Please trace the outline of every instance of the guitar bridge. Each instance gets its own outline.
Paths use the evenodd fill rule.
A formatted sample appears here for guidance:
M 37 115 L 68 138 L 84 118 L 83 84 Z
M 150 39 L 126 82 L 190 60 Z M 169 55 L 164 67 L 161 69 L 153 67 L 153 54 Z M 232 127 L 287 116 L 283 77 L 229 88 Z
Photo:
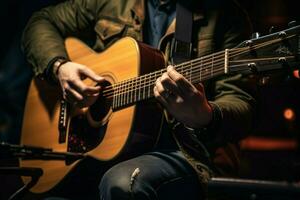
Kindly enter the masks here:
M 68 126 L 68 104 L 65 100 L 61 100 L 60 105 L 59 119 L 58 126 L 59 133 L 58 142 L 61 144 L 66 142 L 66 138 Z

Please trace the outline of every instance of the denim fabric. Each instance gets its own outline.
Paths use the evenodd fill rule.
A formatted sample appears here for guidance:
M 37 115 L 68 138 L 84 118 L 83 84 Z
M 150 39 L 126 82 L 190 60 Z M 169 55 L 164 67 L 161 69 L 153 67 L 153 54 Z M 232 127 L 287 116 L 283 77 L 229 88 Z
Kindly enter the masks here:
M 106 172 L 103 177 L 99 186 L 101 200 L 123 200 L 127 199 L 144 200 L 150 199 L 152 200 L 165 199 L 180 200 L 184 199 L 195 200 L 203 199 L 203 189 L 195 171 L 187 161 L 181 152 L 177 151 L 171 151 L 167 152 L 153 152 L 119 163 Z M 206 170 L 205 164 L 203 168 L 203 170 Z

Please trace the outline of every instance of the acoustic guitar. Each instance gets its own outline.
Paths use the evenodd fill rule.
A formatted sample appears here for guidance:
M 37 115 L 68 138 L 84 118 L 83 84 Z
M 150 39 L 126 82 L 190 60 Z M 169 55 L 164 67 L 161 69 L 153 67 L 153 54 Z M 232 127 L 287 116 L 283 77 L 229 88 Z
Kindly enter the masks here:
M 21 144 L 47 148 L 50 152 L 63 153 L 78 153 L 104 161 L 109 161 L 121 158 L 130 157 L 151 150 L 158 140 L 162 123 L 163 113 L 153 97 L 153 87 L 156 80 L 166 71 L 164 55 L 159 51 L 126 36 L 101 53 L 97 53 L 80 41 L 74 38 L 66 39 L 65 44 L 69 57 L 73 61 L 87 66 L 98 74 L 106 78 L 107 82 L 102 85 L 103 89 L 97 102 L 88 108 L 80 109 L 74 107 L 63 101 L 60 88 L 49 84 L 45 81 L 35 78 L 31 82 L 26 102 L 22 129 Z M 281 69 L 294 68 L 299 64 L 300 44 L 299 25 L 285 30 L 265 36 L 245 41 L 233 49 L 227 49 L 186 62 L 176 65 L 175 69 L 191 82 L 198 83 L 223 75 L 230 75 L 238 73 L 252 74 Z M 39 167 L 43 169 L 43 175 L 30 191 L 34 193 L 42 193 L 48 191 L 60 182 L 80 160 L 67 156 L 51 159 L 38 156 L 34 159 L 20 159 L 20 166 L 25 167 Z M 85 80 L 86 84 L 96 84 L 89 80 Z M 21 177 L 25 183 L 29 181 L 26 177 Z

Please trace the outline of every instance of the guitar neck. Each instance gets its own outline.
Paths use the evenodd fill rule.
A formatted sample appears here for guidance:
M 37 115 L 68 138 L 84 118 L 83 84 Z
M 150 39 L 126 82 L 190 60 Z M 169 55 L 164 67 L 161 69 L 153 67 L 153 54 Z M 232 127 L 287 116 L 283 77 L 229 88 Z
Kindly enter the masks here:
M 103 93 L 106 96 L 112 97 L 113 104 L 112 105 L 112 109 L 115 110 L 134 104 L 140 101 L 146 100 L 154 97 L 153 89 L 156 81 L 162 74 L 166 72 L 166 68 L 160 70 L 152 72 L 151 73 L 136 77 L 114 84 L 111 88 L 104 90 Z M 227 50 L 219 52 L 189 61 L 176 65 L 173 67 L 189 81 L 194 84 L 204 81 L 208 80 L 221 75 L 227 73 L 227 63 L 228 57 Z

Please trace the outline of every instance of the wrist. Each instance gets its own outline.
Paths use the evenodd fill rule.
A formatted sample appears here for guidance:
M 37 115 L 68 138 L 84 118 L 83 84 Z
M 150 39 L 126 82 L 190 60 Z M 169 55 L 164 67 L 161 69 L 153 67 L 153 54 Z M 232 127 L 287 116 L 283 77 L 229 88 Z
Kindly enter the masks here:
M 69 60 L 64 58 L 60 58 L 56 59 L 53 63 L 52 68 L 52 74 L 53 76 L 57 81 L 59 70 L 61 67 L 63 65 L 68 62 L 69 62 Z
M 60 63 L 61 66 L 62 64 L 68 62 L 66 61 L 70 61 L 69 60 L 63 57 L 53 57 L 55 58 L 51 59 L 47 66 L 47 67 L 44 72 L 44 76 L 45 78 L 49 83 L 54 85 L 58 83 L 58 81 L 55 73 L 56 73 L 58 65 L 59 66 L 57 62 L 54 67 L 54 63 L 58 60 L 61 60 Z
M 221 110 L 218 105 L 212 102 L 209 102 L 210 110 L 211 111 L 209 115 L 207 123 L 197 126 L 190 126 L 186 124 L 182 123 L 182 124 L 185 128 L 191 132 L 195 133 L 195 134 L 207 132 L 216 132 L 219 128 L 221 124 L 223 117 Z
M 192 129 L 202 129 L 203 127 L 207 127 L 208 125 L 212 123 L 213 117 L 213 108 L 209 102 L 207 102 L 207 104 L 204 110 L 198 111 L 198 113 L 201 113 L 201 120 L 200 117 L 194 117 L 194 120 L 192 120 L 188 123 L 183 125 L 186 127 Z

